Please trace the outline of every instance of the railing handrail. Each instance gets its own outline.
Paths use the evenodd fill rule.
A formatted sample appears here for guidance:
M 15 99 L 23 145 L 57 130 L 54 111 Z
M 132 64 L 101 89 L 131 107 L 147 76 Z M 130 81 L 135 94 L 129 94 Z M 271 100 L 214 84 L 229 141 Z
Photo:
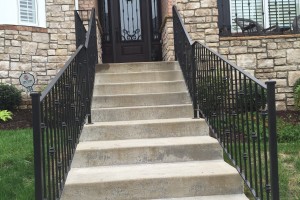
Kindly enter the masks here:
M 95 17 L 95 8 L 93 8 L 91 14 L 89 21 L 89 28 L 87 32 L 87 36 L 89 36 L 91 34 L 92 26 L 92 21 L 97 19 L 93 18 Z M 88 48 L 89 44 L 89 39 L 91 38 L 87 37 L 85 43 L 85 47 Z
M 204 44 L 197 41 L 193 41 L 188 33 L 181 17 L 179 17 L 179 22 L 180 20 L 181 26 L 182 26 L 190 45 L 195 45 L 197 43 L 208 49 L 211 52 L 216 55 L 221 59 L 227 63 L 232 66 L 243 74 L 249 78 L 253 80 L 261 86 L 265 88 L 267 88 L 266 84 L 259 80 L 255 77 L 250 74 L 232 62 L 226 59 L 225 58 L 225 57 L 221 55 L 217 52 L 210 48 Z M 180 16 L 176 5 L 174 5 L 174 10 L 178 17 L 179 16 Z
M 188 40 L 190 45 L 193 45 L 195 43 L 191 38 L 187 31 L 183 21 L 181 17 L 179 17 L 179 22 L 180 20 L 181 26 L 182 26 L 186 36 Z M 181 16 L 180 15 L 176 6 L 174 4 L 173 8 L 174 6 L 174 10 L 177 16 Z
M 87 119 L 91 124 L 91 104 L 93 93 L 93 86 L 95 75 L 95 66 L 98 60 L 97 45 L 97 39 L 95 15 L 95 9 L 89 10 L 85 13 L 91 13 L 89 17 L 88 31 L 87 32 L 77 10 L 75 12 L 76 50 L 48 85 L 42 93 L 36 92 L 31 92 L 32 102 L 33 132 L 34 152 L 35 190 L 35 199 L 40 200 L 44 199 L 55 200 L 60 199 L 76 148 L 84 125 Z

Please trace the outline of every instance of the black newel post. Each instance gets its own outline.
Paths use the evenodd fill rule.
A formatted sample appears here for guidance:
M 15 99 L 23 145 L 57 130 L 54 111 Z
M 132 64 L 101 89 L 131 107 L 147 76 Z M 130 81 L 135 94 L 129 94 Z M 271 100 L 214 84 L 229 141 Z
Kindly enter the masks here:
M 42 142 L 41 121 L 41 115 L 40 102 L 40 98 L 41 94 L 37 92 L 33 92 L 30 94 L 32 99 L 32 104 L 33 134 L 34 154 L 34 164 L 35 184 L 35 199 L 38 200 L 42 200 L 43 198 L 43 170 L 42 172 L 43 166 L 43 161 L 42 146 Z
M 198 118 L 198 112 L 197 97 L 198 91 L 197 91 L 196 74 L 196 65 L 195 48 L 195 44 L 194 42 L 191 46 L 191 62 L 192 68 L 191 66 L 192 79 L 192 83 L 193 99 L 193 104 L 194 114 L 194 118 Z
M 270 162 L 270 168 L 271 188 L 271 194 L 272 200 L 278 200 L 280 199 L 279 194 L 279 188 L 278 167 L 278 163 L 277 142 L 276 121 L 276 115 L 275 94 L 275 87 L 276 81 L 267 81 L 266 83 L 267 87 L 268 115 L 269 138 L 269 142 Z

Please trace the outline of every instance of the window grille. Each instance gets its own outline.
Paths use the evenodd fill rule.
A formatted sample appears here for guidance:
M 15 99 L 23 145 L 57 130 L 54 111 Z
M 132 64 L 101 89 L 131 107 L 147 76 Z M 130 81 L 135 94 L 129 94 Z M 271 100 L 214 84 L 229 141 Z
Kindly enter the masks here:
M 36 24 L 36 4 L 35 0 L 19 0 L 19 7 L 20 21 L 24 23 L 31 23 Z

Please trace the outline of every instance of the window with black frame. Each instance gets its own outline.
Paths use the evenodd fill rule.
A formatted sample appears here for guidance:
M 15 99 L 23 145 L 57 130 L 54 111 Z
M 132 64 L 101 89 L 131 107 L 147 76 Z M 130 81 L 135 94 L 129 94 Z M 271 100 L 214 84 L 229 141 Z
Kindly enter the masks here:
M 300 0 L 218 0 L 219 18 L 219 23 L 220 35 L 226 36 L 227 35 L 255 35 L 278 34 L 299 33 L 300 21 L 299 23 L 300 17 Z

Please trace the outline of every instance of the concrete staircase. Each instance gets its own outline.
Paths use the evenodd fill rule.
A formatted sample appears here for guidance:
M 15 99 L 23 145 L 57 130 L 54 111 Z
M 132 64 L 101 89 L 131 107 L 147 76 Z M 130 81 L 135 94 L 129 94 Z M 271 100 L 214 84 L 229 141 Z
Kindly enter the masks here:
M 145 199 L 178 200 L 182 199 L 191 200 L 242 200 L 247 199 L 243 193 L 243 186 L 241 178 L 235 169 L 223 161 L 221 148 L 217 141 L 208 135 L 208 127 L 203 119 L 193 119 L 193 112 L 191 102 L 178 64 L 173 62 L 105 64 L 97 65 L 92 112 L 92 119 L 94 124 L 85 126 L 73 160 L 72 167 L 69 173 L 62 196 L 62 200 L 136 200 Z

